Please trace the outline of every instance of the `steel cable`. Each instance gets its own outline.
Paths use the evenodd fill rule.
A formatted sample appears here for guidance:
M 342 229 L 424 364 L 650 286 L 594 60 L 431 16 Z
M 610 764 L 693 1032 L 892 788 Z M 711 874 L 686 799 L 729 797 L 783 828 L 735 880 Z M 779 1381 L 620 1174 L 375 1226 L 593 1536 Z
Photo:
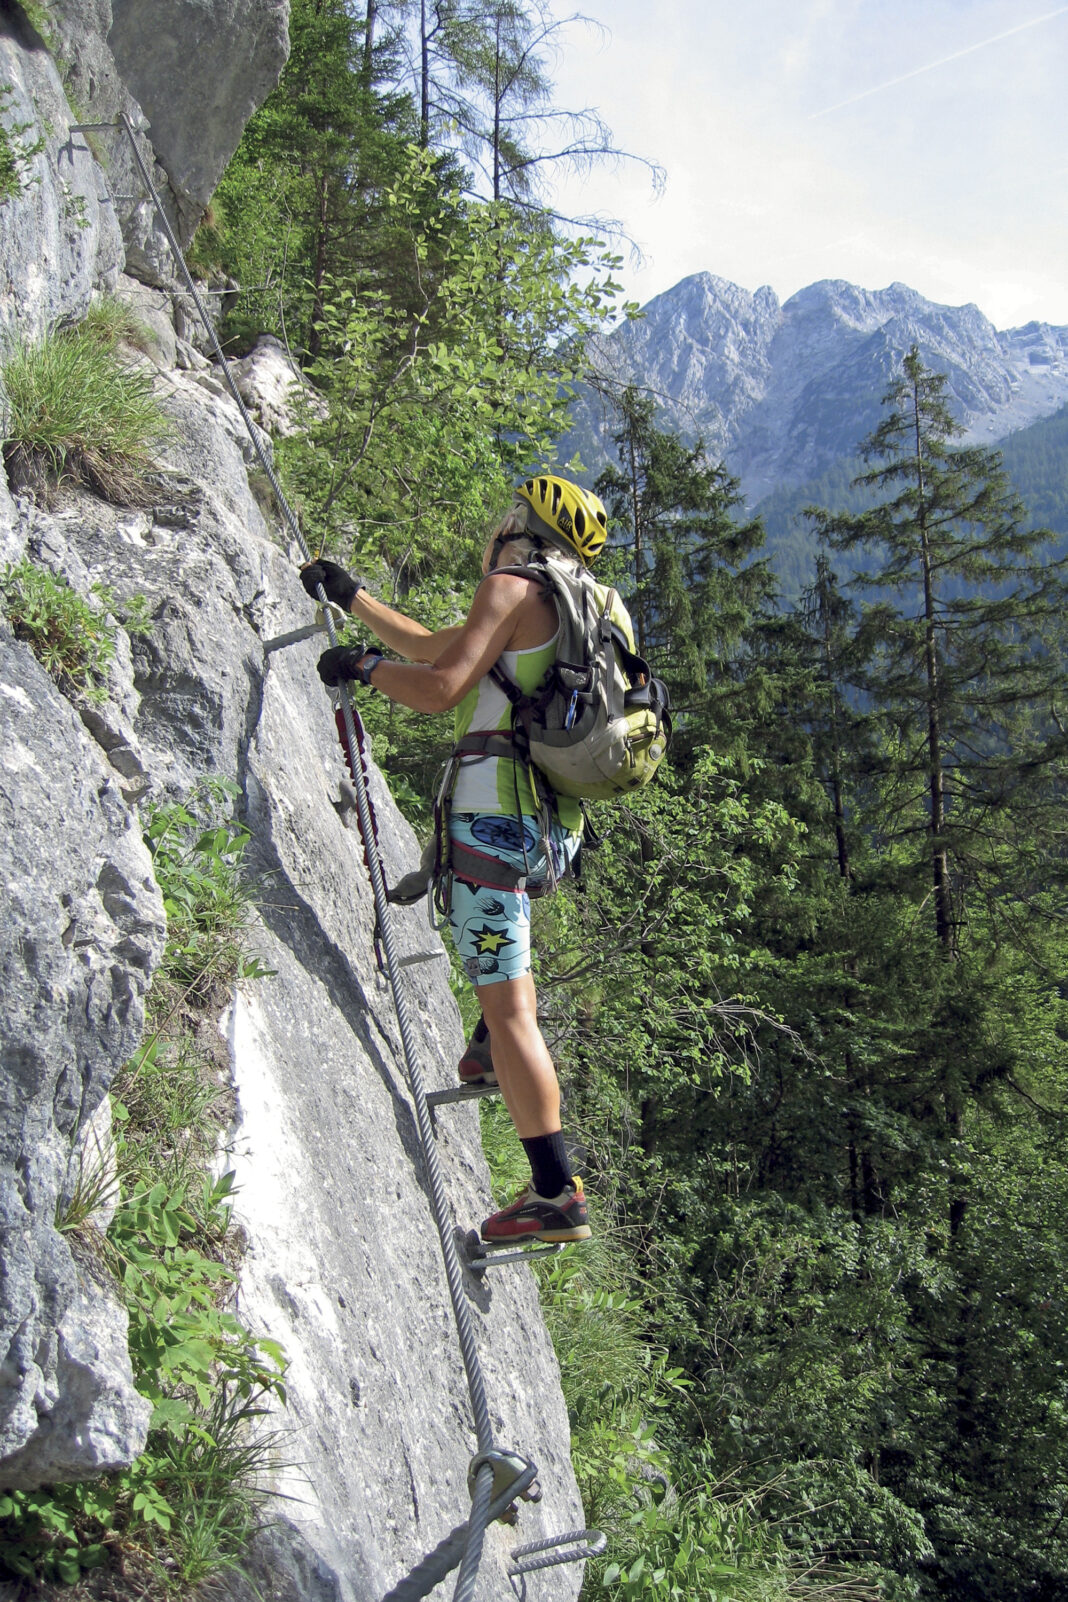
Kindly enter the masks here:
M 445 1269 L 469 1390 L 479 1454 L 495 1451 L 484 1382 L 470 1312 L 466 1301 L 420 1064 L 415 1046 L 391 922 L 391 911 L 374 834 L 369 798 L 361 762 L 353 760 L 353 775 L 359 821 L 364 840 L 375 906 L 381 930 L 388 976 L 402 1042 Z M 71 128 L 72 134 L 120 126 L 128 137 L 139 171 L 262 467 L 305 562 L 312 560 L 310 549 L 275 474 L 272 463 L 232 375 L 230 367 L 140 151 L 130 120 L 122 113 L 115 124 L 82 124 Z M 449 1540 L 467 1530 L 454 1602 L 470 1602 L 477 1578 L 486 1526 L 501 1496 L 491 1505 L 493 1474 L 484 1465 L 476 1476 L 471 1515 Z M 362 738 L 357 738 L 357 718 L 345 684 L 341 685 L 341 707 L 349 749 L 354 755 L 362 746 Z M 331 645 L 337 645 L 337 635 L 322 584 L 317 589 Z M 423 1591 L 403 1593 L 406 1597 L 425 1596 L 442 1577 L 439 1573 Z M 454 1557 L 443 1572 L 447 1574 L 458 1560 Z M 515 1493 L 508 1491 L 501 1512 Z

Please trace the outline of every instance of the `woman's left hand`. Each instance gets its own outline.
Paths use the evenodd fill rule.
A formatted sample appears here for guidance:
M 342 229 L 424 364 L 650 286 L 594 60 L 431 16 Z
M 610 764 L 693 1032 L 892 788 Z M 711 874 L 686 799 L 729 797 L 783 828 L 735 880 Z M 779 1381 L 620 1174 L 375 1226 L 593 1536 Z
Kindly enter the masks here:
M 380 652 L 372 650 L 361 644 L 354 646 L 339 646 L 330 648 L 320 655 L 317 665 L 317 671 L 324 684 L 330 687 L 336 687 L 343 681 L 369 682 L 363 675 L 364 660 L 370 658 L 368 665 L 372 668 L 382 658 Z

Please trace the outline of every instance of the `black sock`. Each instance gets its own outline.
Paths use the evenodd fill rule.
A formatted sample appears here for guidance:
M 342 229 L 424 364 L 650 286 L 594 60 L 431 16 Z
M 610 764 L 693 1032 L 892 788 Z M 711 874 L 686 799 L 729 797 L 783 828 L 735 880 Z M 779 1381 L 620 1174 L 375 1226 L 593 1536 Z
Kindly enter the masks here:
M 572 1174 L 562 1130 L 555 1133 L 522 1139 L 522 1144 L 532 1168 L 533 1188 L 538 1195 L 548 1199 L 558 1196 L 570 1183 Z

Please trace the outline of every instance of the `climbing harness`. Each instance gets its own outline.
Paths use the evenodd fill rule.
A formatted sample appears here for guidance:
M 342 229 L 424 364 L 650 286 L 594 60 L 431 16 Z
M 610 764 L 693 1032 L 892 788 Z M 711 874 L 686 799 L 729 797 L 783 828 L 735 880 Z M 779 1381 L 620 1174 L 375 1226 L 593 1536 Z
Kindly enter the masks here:
M 355 794 L 357 813 L 376 911 L 376 937 L 381 941 L 408 1073 L 432 1203 L 467 1381 L 478 1449 L 468 1476 L 472 1499 L 469 1517 L 384 1598 L 382 1602 L 418 1602 L 458 1566 L 453 1602 L 472 1602 L 488 1524 L 509 1513 L 518 1497 L 536 1501 L 536 1466 L 526 1458 L 499 1452 L 495 1445 L 484 1381 L 462 1279 L 463 1270 L 454 1241 L 432 1122 L 401 976 L 405 960 L 396 951 L 368 784 L 362 726 L 343 683 L 336 715 Z M 234 381 L 230 367 L 140 151 L 133 125 L 123 113 L 115 122 L 73 125 L 70 134 L 120 130 L 126 135 L 142 179 L 262 467 L 275 494 L 285 522 L 306 563 L 313 557 L 275 474 L 273 464 Z M 573 1562 L 595 1553 L 592 1543 L 604 1536 L 587 1530 L 585 1545 L 574 1546 L 575 1531 L 514 1551 L 509 1575 L 526 1573 L 524 1553 L 557 1553 L 549 1562 Z M 334 614 L 321 584 L 314 633 L 325 629 L 332 646 L 338 644 Z M 291 642 L 283 637 L 267 643 L 274 649 Z

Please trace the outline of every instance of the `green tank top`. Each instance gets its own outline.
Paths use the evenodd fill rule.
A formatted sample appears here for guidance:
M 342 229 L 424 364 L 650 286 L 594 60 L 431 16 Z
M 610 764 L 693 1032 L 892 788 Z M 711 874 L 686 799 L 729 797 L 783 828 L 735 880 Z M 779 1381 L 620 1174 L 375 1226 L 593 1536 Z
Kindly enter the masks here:
M 512 758 L 475 756 L 461 758 L 451 804 L 456 811 L 514 815 L 517 810 L 532 816 L 537 810 L 524 768 Z M 454 736 L 458 740 L 468 733 L 509 731 L 511 727 L 511 705 L 503 690 L 487 675 L 476 683 L 454 710 Z M 504 652 L 498 661 L 505 674 L 525 694 L 534 693 L 556 658 L 556 635 L 544 644 L 523 650 Z M 579 802 L 569 797 L 558 797 L 558 813 L 563 827 L 574 832 L 582 831 L 582 814 Z

